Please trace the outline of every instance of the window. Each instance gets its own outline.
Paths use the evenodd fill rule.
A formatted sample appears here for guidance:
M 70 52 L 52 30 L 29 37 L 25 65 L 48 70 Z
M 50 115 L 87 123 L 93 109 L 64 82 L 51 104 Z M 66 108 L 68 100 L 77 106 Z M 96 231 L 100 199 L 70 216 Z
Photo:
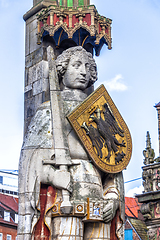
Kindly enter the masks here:
M 12 240 L 11 235 L 8 235 L 7 233 L 7 240 Z
M 3 184 L 3 176 L 0 176 L 0 184 Z
M 18 214 L 15 214 L 15 223 L 18 223 Z
M 125 240 L 133 240 L 133 230 L 131 229 L 125 229 Z
M 0 234 L 0 240 L 4 239 L 3 238 L 3 234 L 1 232 Z
M 4 211 L 4 220 L 6 221 L 10 221 L 10 212 Z

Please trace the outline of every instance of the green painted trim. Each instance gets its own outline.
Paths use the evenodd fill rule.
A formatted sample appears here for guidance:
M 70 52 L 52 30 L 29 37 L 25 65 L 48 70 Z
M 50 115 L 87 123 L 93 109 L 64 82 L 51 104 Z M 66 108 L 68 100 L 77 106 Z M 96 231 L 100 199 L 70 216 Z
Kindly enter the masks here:
M 60 0 L 60 6 L 62 6 L 62 0 Z
M 73 7 L 73 0 L 67 0 L 67 7 Z
M 83 6 L 84 4 L 84 0 L 78 0 L 78 4 L 79 6 Z

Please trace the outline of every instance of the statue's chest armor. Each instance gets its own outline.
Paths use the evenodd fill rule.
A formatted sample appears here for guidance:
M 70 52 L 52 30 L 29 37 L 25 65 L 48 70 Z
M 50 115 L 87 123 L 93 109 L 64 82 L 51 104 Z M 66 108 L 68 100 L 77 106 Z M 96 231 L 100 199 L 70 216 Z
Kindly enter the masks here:
M 66 116 L 74 110 L 78 105 L 82 103 L 82 101 L 78 100 L 80 99 L 76 100 L 74 95 L 72 99 L 72 95 L 70 95 L 70 99 L 68 101 L 69 96 L 66 97 L 66 95 L 62 94 L 63 102 L 63 106 L 65 118 L 65 127 L 64 131 L 66 131 L 66 135 L 67 137 L 70 154 L 70 155 L 72 159 L 82 159 L 86 160 L 90 158 L 89 157 L 87 153 L 84 148 L 84 147 L 78 138 L 74 130 L 71 126 L 66 117 Z
M 63 100 L 63 105 L 65 117 L 65 129 L 67 137 L 70 154 L 72 160 L 75 165 L 71 167 L 70 168 L 71 175 L 73 186 L 72 199 L 77 200 L 81 200 L 79 199 L 86 200 L 87 198 L 94 199 L 96 194 L 98 200 L 99 199 L 102 198 L 102 185 L 100 172 L 98 171 L 90 161 L 90 158 L 79 139 L 74 130 L 71 126 L 66 117 L 68 114 L 80 104 L 82 103 L 82 100 L 78 99 L 76 99 L 76 96 L 62 94 Z
M 78 160 L 73 160 L 73 163 L 76 165 L 72 167 L 70 167 L 70 169 L 73 185 L 73 198 L 76 199 L 82 199 L 86 200 L 88 197 L 92 199 L 95 199 L 95 195 L 97 199 L 100 199 L 102 196 L 102 186 L 101 177 L 100 173 L 89 160 L 84 160 L 76 159 Z

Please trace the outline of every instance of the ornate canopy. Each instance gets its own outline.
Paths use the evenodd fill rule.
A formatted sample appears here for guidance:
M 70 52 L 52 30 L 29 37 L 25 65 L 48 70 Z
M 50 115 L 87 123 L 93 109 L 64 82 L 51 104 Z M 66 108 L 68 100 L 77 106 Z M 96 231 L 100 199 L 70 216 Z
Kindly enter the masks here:
M 40 12 L 37 16 L 38 22 L 38 26 L 37 43 L 40 45 L 45 35 L 52 36 L 55 42 L 57 48 L 61 46 L 62 42 L 66 41 L 68 38 L 72 41 L 75 46 L 81 46 L 85 47 L 88 43 L 94 48 L 97 56 L 98 56 L 103 45 L 106 44 L 108 47 L 108 49 L 111 49 L 111 45 L 112 41 L 111 36 L 111 26 L 112 20 L 103 16 L 99 15 L 94 5 L 89 5 L 91 1 L 87 0 L 58 0 L 60 1 L 55 1 L 48 7 Z

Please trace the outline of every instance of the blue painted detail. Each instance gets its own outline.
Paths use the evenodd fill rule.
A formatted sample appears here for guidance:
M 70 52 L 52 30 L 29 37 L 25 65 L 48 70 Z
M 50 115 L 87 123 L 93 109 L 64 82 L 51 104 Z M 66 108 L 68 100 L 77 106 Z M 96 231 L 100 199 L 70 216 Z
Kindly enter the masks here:
M 133 230 L 131 229 L 125 229 L 125 240 L 133 240 Z
M 95 43 L 96 37 L 95 36 L 91 36 L 89 35 L 86 39 L 83 46 L 87 44 L 88 43 L 89 43 L 93 46 L 95 47 Z
M 44 31 L 42 38 L 42 40 L 45 36 L 49 35 L 47 31 Z
M 3 176 L 0 176 L 0 184 L 3 184 Z
M 83 47 L 88 43 L 92 45 L 95 50 L 96 55 L 99 56 L 101 49 L 102 48 L 104 44 L 108 45 L 104 37 L 101 39 L 99 44 L 95 44 L 95 42 L 96 36 L 90 36 L 90 34 L 86 29 L 82 28 L 80 28 L 74 33 L 72 39 L 69 40 L 72 40 L 75 44 L 75 45 L 79 46 L 83 46 Z M 67 33 L 62 29 L 64 28 L 59 28 L 55 33 L 53 37 L 54 40 L 57 47 L 59 47 L 63 41 L 69 39 Z M 44 31 L 42 38 L 42 39 L 49 34 L 47 31 Z
M 93 214 L 97 216 L 100 216 L 100 208 L 96 206 L 94 206 L 93 210 Z
M 59 28 L 58 31 L 56 31 L 53 38 L 54 38 L 56 45 L 57 46 L 59 46 L 63 40 L 68 39 L 68 36 L 66 32 L 63 32 L 65 31 L 61 28 Z
M 78 29 L 73 35 L 73 39 L 72 37 L 73 41 L 75 41 L 78 46 L 82 46 L 83 43 L 85 38 L 88 36 L 90 36 L 89 32 L 86 30 L 82 28 Z
M 105 39 L 104 38 L 104 37 L 101 39 L 99 44 L 95 44 L 95 48 L 94 46 L 96 52 L 96 56 L 99 56 L 101 50 L 104 44 L 108 45 Z

